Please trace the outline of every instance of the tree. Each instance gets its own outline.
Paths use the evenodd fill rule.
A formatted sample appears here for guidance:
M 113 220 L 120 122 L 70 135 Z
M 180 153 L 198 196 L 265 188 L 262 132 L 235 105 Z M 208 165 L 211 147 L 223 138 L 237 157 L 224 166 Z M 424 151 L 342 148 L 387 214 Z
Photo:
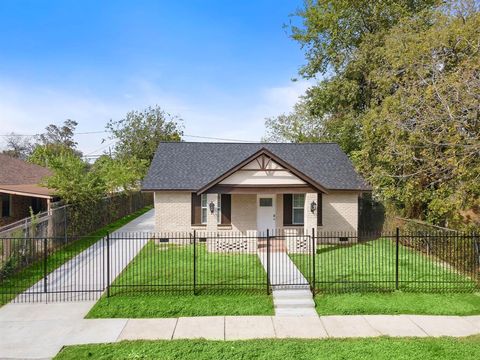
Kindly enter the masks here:
M 36 143 L 32 146 L 32 150 L 28 157 L 28 161 L 44 167 L 50 167 L 50 162 L 57 157 L 63 157 L 71 155 L 80 158 L 82 154 L 79 150 L 76 149 L 77 144 L 74 140 L 74 135 L 76 127 L 79 124 L 75 121 L 67 119 L 61 127 L 51 124 L 46 127 L 46 132 L 37 136 L 36 137 Z
M 140 181 L 148 166 L 146 160 L 139 160 L 135 158 L 115 159 L 103 154 L 95 162 L 92 169 L 95 175 L 102 179 L 108 193 L 113 194 L 122 191 L 126 191 L 126 192 L 139 189 Z
M 320 140 L 326 135 L 321 121 L 310 113 L 303 103 L 301 102 L 295 105 L 294 111 L 288 114 L 282 114 L 277 117 L 267 118 L 265 124 L 266 124 L 267 132 L 264 141 L 279 142 L 314 142 Z
M 397 210 L 404 216 L 424 219 L 437 224 L 458 227 L 480 226 L 480 184 L 480 43 L 480 14 L 476 12 L 458 15 L 438 11 L 404 21 L 390 31 L 385 38 L 385 45 L 377 49 L 378 53 L 384 60 L 384 65 L 371 71 L 371 80 L 389 90 L 390 94 L 375 106 L 371 106 L 362 118 L 364 143 L 361 150 L 355 154 L 356 163 L 387 201 L 396 205 Z M 431 25 L 425 27 L 425 15 Z
M 383 44 L 385 34 L 403 19 L 411 17 L 425 9 L 430 9 L 440 1 L 434 0 L 425 0 L 421 1 L 401 0 L 372 1 L 368 0 L 306 0 L 303 9 L 295 13 L 302 24 L 291 26 L 292 38 L 298 41 L 304 51 L 307 62 L 300 70 L 300 75 L 306 78 L 320 77 L 323 79 L 316 85 L 311 87 L 303 97 L 301 111 L 297 108 L 289 118 L 268 119 L 266 125 L 271 135 L 276 134 L 284 138 L 281 133 L 293 126 L 308 112 L 319 124 L 313 127 L 323 129 L 316 140 L 337 142 L 349 154 L 361 148 L 362 138 L 362 127 L 361 116 L 369 107 L 372 102 L 379 101 L 373 96 L 378 85 L 369 79 L 369 72 L 377 66 L 381 66 L 382 59 L 377 56 L 376 49 Z M 311 128 L 311 119 L 304 119 L 307 128 Z M 360 47 L 365 56 L 358 57 Z M 302 141 L 302 139 L 293 137 L 293 141 Z M 295 120 L 292 124 L 289 120 Z
M 171 115 L 162 110 L 158 105 L 154 107 L 150 107 L 142 111 L 132 111 L 128 113 L 124 119 L 117 121 L 110 120 L 106 127 L 111 134 L 110 139 L 116 140 L 114 150 L 115 156 L 121 159 L 125 159 L 133 157 L 139 160 L 145 160 L 149 165 L 153 157 L 158 146 L 161 141 L 180 141 L 183 134 L 180 124 L 181 120 L 179 117 Z
M 350 155 L 357 167 L 373 186 L 375 195 L 383 200 L 390 214 L 422 219 L 440 225 L 462 228 L 480 227 L 480 76 L 480 15 L 475 1 L 453 1 L 440 3 L 435 1 L 377 1 L 307 1 L 304 9 L 298 13 L 303 21 L 303 27 L 293 28 L 292 35 L 306 51 L 307 63 L 300 72 L 305 77 L 324 76 L 320 82 L 308 90 L 291 115 L 266 120 L 267 134 L 273 138 L 291 141 L 305 141 L 306 133 L 321 141 L 336 141 Z
M 30 137 L 18 135 L 12 132 L 10 135 L 5 138 L 7 144 L 6 148 L 2 153 L 13 157 L 23 159 L 21 160 L 26 160 L 31 153 L 33 149 L 33 145 Z
M 77 122 L 73 120 L 68 119 L 64 121 L 63 126 L 58 126 L 54 124 L 51 124 L 46 127 L 46 132 L 37 136 L 38 143 L 42 145 L 56 144 L 61 145 L 66 148 L 75 149 L 77 145 L 77 142 L 75 142 L 74 137 L 75 130 L 78 124 Z
M 88 201 L 90 202 L 100 198 L 106 194 L 106 186 L 103 180 L 93 172 L 89 170 L 88 164 L 71 152 L 66 152 L 51 158 L 49 164 L 49 168 L 53 170 L 53 175 L 45 179 L 44 184 L 49 188 L 54 189 L 56 194 L 65 202 L 69 204 L 83 203 Z

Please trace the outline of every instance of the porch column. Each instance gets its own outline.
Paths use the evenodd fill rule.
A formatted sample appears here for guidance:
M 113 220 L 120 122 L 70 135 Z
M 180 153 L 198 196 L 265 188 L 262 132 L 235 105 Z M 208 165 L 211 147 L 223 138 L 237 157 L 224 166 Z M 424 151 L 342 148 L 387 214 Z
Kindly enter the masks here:
M 311 208 L 311 204 L 313 201 L 317 203 L 317 193 L 306 193 L 305 195 L 304 214 L 304 234 L 308 235 L 312 234 L 311 233 L 312 228 L 317 228 L 317 213 L 318 209 L 313 212 L 312 214 Z M 318 207 L 319 203 L 317 206 Z
M 217 219 L 218 213 L 218 194 L 214 193 L 208 193 L 207 196 L 207 216 L 206 231 L 209 232 L 216 232 L 218 229 L 218 223 Z M 213 201 L 215 208 L 215 210 L 212 214 L 210 210 L 210 205 Z

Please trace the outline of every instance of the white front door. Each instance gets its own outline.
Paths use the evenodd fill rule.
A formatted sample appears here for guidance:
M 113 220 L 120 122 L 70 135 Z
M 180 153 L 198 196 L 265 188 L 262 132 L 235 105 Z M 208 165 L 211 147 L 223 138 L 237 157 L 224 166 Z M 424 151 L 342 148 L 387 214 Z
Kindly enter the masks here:
M 275 195 L 257 195 L 257 230 L 264 233 L 267 229 L 274 230 L 276 225 L 275 216 L 276 218 L 275 208 L 276 210 L 275 203 Z

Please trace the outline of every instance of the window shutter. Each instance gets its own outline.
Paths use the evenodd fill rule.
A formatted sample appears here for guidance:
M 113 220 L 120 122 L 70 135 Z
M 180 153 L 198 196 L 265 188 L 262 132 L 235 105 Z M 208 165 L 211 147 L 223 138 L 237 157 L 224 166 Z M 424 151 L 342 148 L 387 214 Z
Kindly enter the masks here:
M 323 195 L 322 193 L 318 193 L 317 196 L 317 226 L 322 226 L 323 224 Z
M 284 194 L 283 197 L 283 224 L 284 226 L 288 225 L 292 225 L 292 194 Z
M 191 204 L 191 223 L 194 224 L 201 224 L 201 195 L 198 195 L 194 193 L 192 193 Z
M 221 224 L 226 225 L 230 225 L 231 223 L 231 194 L 221 194 Z

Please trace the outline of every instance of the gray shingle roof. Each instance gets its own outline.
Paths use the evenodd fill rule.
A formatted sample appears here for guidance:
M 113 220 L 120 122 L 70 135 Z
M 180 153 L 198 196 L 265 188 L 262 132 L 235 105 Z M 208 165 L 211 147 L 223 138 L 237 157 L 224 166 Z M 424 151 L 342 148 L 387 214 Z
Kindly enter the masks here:
M 336 143 L 311 143 L 303 144 L 281 143 L 212 143 L 190 142 L 179 142 L 177 143 L 160 143 L 147 175 L 144 179 L 142 186 L 142 190 L 197 190 L 214 180 L 244 160 L 263 148 L 268 150 L 327 189 L 336 190 L 367 190 L 371 189 L 356 171 L 346 155 Z

